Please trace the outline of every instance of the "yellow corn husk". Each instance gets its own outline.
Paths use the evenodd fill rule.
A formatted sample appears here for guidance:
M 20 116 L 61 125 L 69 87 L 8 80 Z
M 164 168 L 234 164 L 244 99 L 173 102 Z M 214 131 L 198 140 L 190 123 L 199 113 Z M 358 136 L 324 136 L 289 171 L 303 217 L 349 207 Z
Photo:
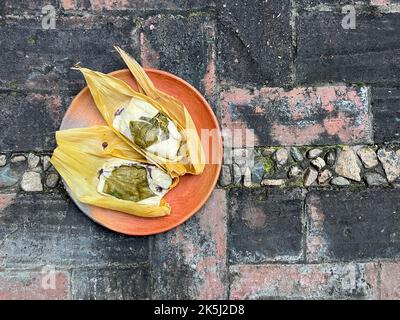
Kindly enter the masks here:
M 120 137 L 139 153 L 143 155 L 146 159 L 169 172 L 173 177 L 183 175 L 187 173 L 194 174 L 200 174 L 204 169 L 204 154 L 201 143 L 192 119 L 185 107 L 182 105 L 167 103 L 163 104 L 155 100 L 151 97 L 134 91 L 123 81 L 112 76 L 90 70 L 85 68 L 77 67 L 83 74 L 90 90 L 97 107 L 107 123 L 116 133 Z M 183 157 L 177 157 L 173 160 L 162 157 L 140 147 L 127 137 L 113 127 L 113 121 L 117 112 L 123 108 L 127 108 L 130 103 L 137 104 L 143 102 L 148 103 L 160 112 L 168 117 L 172 121 L 183 138 L 183 142 L 185 153 Z
M 200 138 L 196 131 L 196 128 L 193 121 L 184 104 L 176 98 L 156 89 L 154 85 L 144 70 L 135 59 L 119 47 L 115 45 L 115 48 L 122 58 L 136 81 L 139 87 L 144 94 L 158 102 L 163 109 L 161 110 L 170 118 L 179 123 L 185 128 L 191 130 L 190 143 L 187 144 L 187 148 L 190 160 L 194 163 L 191 174 L 199 174 L 204 171 L 205 157 Z
M 159 205 L 147 205 L 120 199 L 110 195 L 100 193 L 96 190 L 99 182 L 99 171 L 105 162 L 111 159 L 121 159 L 144 163 L 148 162 L 144 157 L 133 149 L 122 140 L 107 126 L 96 126 L 88 128 L 70 129 L 56 132 L 56 138 L 58 146 L 55 150 L 50 161 L 62 177 L 75 197 L 80 201 L 84 203 L 127 213 L 130 214 L 143 217 L 158 217 L 170 214 L 170 205 L 162 198 Z M 169 190 L 177 184 L 178 180 L 179 179 L 175 178 Z

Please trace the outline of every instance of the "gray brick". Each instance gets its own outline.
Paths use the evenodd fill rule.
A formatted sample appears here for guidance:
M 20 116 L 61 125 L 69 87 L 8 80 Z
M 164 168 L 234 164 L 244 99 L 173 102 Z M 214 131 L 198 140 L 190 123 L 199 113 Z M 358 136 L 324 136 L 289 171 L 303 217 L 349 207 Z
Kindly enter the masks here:
M 400 110 L 399 106 L 400 102 L 400 88 L 372 88 L 372 107 L 374 123 L 374 141 L 379 143 L 388 142 L 400 142 Z
M 370 3 L 370 0 L 296 0 L 296 6 L 299 8 L 313 8 L 317 6 L 325 5 L 334 6 L 342 6 L 347 5 L 362 4 L 366 5 Z
M 57 10 L 60 4 L 60 0 L 28 0 L 30 1 L 22 0 L 2 0 L 0 3 L 0 15 L 11 14 L 15 15 L 16 14 L 22 14 L 26 12 L 33 14 L 38 15 L 38 16 L 42 14 L 42 7 L 49 4 L 53 5 Z
M 298 83 L 309 83 L 333 81 L 379 83 L 397 83 L 400 78 L 400 60 L 397 45 L 400 39 L 400 24 L 399 13 L 383 14 L 358 12 L 356 18 L 356 29 L 344 30 L 341 25 L 344 15 L 337 12 L 304 12 L 296 19 L 297 31 L 296 79 Z
M 400 196 L 398 190 L 376 190 L 372 189 L 360 191 L 320 191 L 312 192 L 307 198 L 308 229 L 307 242 L 307 257 L 309 261 L 350 261 L 400 257 L 400 211 L 399 204 Z
M 73 270 L 72 275 L 72 295 L 73 299 L 96 300 L 117 300 L 150 299 L 150 278 L 148 265 L 126 268 L 99 269 L 95 268 Z
M 232 80 L 244 83 L 248 83 L 288 86 L 291 80 L 291 64 L 292 58 L 290 16 L 290 0 L 273 1 L 245 0 L 247 1 L 228 1 L 219 3 L 219 21 L 220 19 L 218 43 L 220 74 L 223 80 Z
M 23 194 L 15 196 L 1 195 L 0 208 L 0 241 L 2 249 L 0 253 L 0 267 L 10 267 L 30 265 L 42 265 L 47 264 L 73 267 L 88 266 L 100 266 L 134 264 L 148 261 L 148 238 L 127 237 L 107 230 L 93 222 L 77 209 L 70 199 L 64 195 L 56 193 L 46 194 Z
M 0 111 L 2 115 L 0 119 L 0 125 L 2 128 L 2 133 L 0 137 L 0 144 L 2 151 L 52 150 L 55 146 L 54 132 L 58 129 L 65 111 L 70 103 L 71 98 L 67 95 L 32 93 L 10 92 L 0 93 Z
M 137 55 L 138 35 L 132 17 L 86 16 L 84 17 L 58 17 L 56 21 L 56 28 L 48 30 L 42 29 L 41 17 L 22 19 L 17 17 L 11 18 L 0 18 L 0 33 L 2 52 L 2 58 L 0 62 L 0 88 L 20 88 L 54 90 L 80 90 L 84 85 L 83 78 L 79 71 L 69 69 L 79 62 L 83 66 L 104 72 L 108 72 L 119 69 L 124 68 L 124 64 L 114 51 L 113 45 L 119 45 Z
M 301 190 L 267 189 L 232 189 L 229 193 L 229 200 L 228 205 L 231 209 L 229 219 L 229 230 L 228 241 L 229 261 L 236 264 L 259 263 L 270 261 L 295 261 L 301 259 L 302 237 L 302 228 L 303 194 Z
M 225 299 L 227 294 L 226 281 L 226 209 L 225 190 L 215 190 L 203 208 L 188 221 L 175 229 L 163 234 L 157 235 L 151 238 L 152 299 Z
M 212 56 L 214 37 L 214 23 L 208 14 L 200 14 L 186 17 L 170 15 L 159 15 L 150 17 L 145 21 L 141 38 L 141 54 L 143 66 L 148 66 L 170 72 L 178 76 L 183 78 L 203 93 L 207 93 L 207 73 L 209 68 L 214 68 L 215 60 Z
M 76 0 L 74 1 L 64 1 L 63 8 L 67 10 L 138 10 L 144 11 L 151 10 L 177 10 L 200 9 L 206 9 L 215 6 L 215 0 L 166 0 L 162 1 L 152 0 L 136 0 L 114 1 L 98 1 Z

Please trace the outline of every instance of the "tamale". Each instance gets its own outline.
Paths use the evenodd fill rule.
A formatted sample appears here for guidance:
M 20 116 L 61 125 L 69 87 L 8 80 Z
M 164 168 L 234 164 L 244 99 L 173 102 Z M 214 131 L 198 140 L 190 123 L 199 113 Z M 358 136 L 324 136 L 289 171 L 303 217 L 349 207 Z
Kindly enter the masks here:
M 80 201 L 84 203 L 127 213 L 143 217 L 156 217 L 168 215 L 170 211 L 170 206 L 162 197 L 177 184 L 178 180 L 156 166 L 147 163 L 146 159 L 117 136 L 112 129 L 107 126 L 93 126 L 95 127 L 64 130 L 56 132 L 57 147 L 50 161 L 59 173 L 75 197 Z
M 167 100 L 161 100 L 165 105 L 149 96 L 134 91 L 123 81 L 115 77 L 80 67 L 76 67 L 83 73 L 96 105 L 106 122 L 115 132 L 119 136 L 133 148 L 150 162 L 166 170 L 173 176 L 179 176 L 187 173 L 194 174 L 200 174 L 204 168 L 204 153 L 194 123 L 186 109 L 183 105 L 166 103 Z

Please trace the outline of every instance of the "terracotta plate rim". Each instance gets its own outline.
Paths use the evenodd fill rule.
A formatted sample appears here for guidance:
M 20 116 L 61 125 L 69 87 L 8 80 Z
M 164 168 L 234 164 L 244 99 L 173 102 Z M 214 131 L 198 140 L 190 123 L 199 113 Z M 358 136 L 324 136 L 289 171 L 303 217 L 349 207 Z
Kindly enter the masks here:
M 74 198 L 69 188 L 63 178 L 62 181 L 65 189 L 72 200 L 75 204 L 85 215 L 98 224 L 114 232 L 125 235 L 132 236 L 148 236 L 163 233 L 173 229 L 187 221 L 201 209 L 210 197 L 212 192 L 214 191 L 219 177 L 222 165 L 222 152 L 223 148 L 222 143 L 222 135 L 219 123 L 214 112 L 209 104 L 200 92 L 188 82 L 177 76 L 166 71 L 150 68 L 143 68 L 147 72 L 154 73 L 166 76 L 180 82 L 194 92 L 202 102 L 203 105 L 208 109 L 208 113 L 211 115 L 212 121 L 218 131 L 218 153 L 220 157 L 218 164 L 217 173 L 214 178 L 214 179 L 210 184 L 210 188 L 203 201 L 200 202 L 190 214 L 188 214 L 172 224 L 153 231 L 143 232 L 124 232 L 99 221 L 89 214 L 85 212 L 84 207 L 92 207 L 92 205 L 88 205 L 81 202 Z M 86 85 L 74 98 L 71 102 L 61 122 L 60 127 L 61 131 L 66 129 L 62 129 L 68 115 L 71 110 L 70 106 L 74 104 L 75 100 L 77 100 L 89 89 Z M 125 68 L 110 72 L 109 75 L 116 75 L 122 73 L 129 72 L 129 69 Z

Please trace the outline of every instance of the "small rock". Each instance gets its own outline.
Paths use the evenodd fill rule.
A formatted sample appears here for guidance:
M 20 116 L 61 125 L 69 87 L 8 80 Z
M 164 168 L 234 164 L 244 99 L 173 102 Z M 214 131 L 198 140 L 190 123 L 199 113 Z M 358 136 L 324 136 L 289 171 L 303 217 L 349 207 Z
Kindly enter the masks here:
M 299 166 L 295 165 L 296 166 L 292 166 L 289 170 L 288 175 L 289 178 L 297 177 L 301 175 L 302 171 L 302 170 Z
M 6 155 L 0 155 L 0 167 L 2 167 L 6 165 Z
M 27 161 L 28 159 L 28 167 L 31 169 L 36 168 L 38 165 L 40 161 L 40 157 L 32 153 L 29 153 L 28 156 Z
M 16 176 L 14 172 L 11 170 L 9 166 L 5 166 L 1 168 L 0 169 L 0 188 L 4 188 L 9 187 L 15 185 L 18 181 L 18 176 Z
M 389 150 L 384 148 L 382 148 L 378 150 L 377 154 L 380 162 L 381 162 L 387 177 L 388 181 L 391 182 L 395 181 L 400 175 L 400 157 L 393 150 Z
M 284 148 L 280 148 L 282 149 L 278 149 L 274 154 L 274 158 L 278 166 L 283 166 L 287 163 L 289 155 L 288 152 L 288 150 Z
M 346 178 L 342 177 L 336 177 L 331 180 L 331 184 L 337 186 L 346 186 L 350 185 L 349 179 L 348 181 Z
M 314 148 L 316 149 L 312 149 L 307 152 L 307 156 L 309 159 L 313 159 L 319 156 L 320 156 L 323 151 L 324 150 L 322 150 L 318 148 Z
M 264 148 L 262 152 L 262 155 L 266 157 L 267 157 L 271 156 L 274 152 L 274 149 L 270 148 Z
M 308 168 L 307 168 L 304 174 L 304 186 L 307 187 L 311 186 L 317 179 L 318 175 L 318 173 L 314 168 L 310 167 Z
M 242 173 L 241 169 L 237 164 L 233 164 L 232 166 L 233 170 L 233 180 L 235 185 L 241 185 L 242 179 Z
M 36 167 L 29 170 L 31 171 L 41 173 L 42 172 L 42 168 L 39 166 Z
M 261 184 L 264 186 L 282 186 L 285 182 L 285 180 L 283 179 L 266 179 L 262 180 Z
M 240 166 L 238 167 L 245 167 L 249 160 L 250 155 L 250 151 L 247 149 L 243 148 L 241 149 L 234 149 L 233 152 L 234 162 Z
M 304 158 L 302 154 L 298 148 L 296 147 L 292 147 L 290 150 L 291 155 L 293 159 L 297 162 L 301 162 L 305 159 Z
M 335 151 L 329 151 L 326 156 L 325 159 L 327 165 L 329 166 L 333 166 L 335 163 L 336 159 L 336 155 Z
M 43 170 L 46 171 L 50 168 L 51 164 L 50 161 L 50 157 L 48 156 L 43 156 L 42 159 Z
M 325 167 L 326 163 L 325 162 L 321 157 L 316 157 L 318 158 L 313 159 L 311 162 L 312 165 L 319 170 L 320 170 Z
M 365 175 L 365 179 L 368 185 L 371 186 L 377 186 L 388 185 L 388 183 L 386 179 L 381 175 L 377 173 L 373 172 L 367 172 Z
M 361 160 L 365 168 L 369 169 L 374 167 L 378 165 L 379 164 L 377 156 L 375 152 L 372 148 L 368 147 L 363 147 L 358 150 L 357 153 Z
M 59 175 L 57 173 L 53 172 L 53 173 L 48 174 L 46 178 L 46 182 L 45 182 L 47 187 L 51 188 L 55 188 L 58 184 L 59 180 Z
M 221 170 L 219 181 L 220 186 L 225 187 L 231 184 L 232 180 L 231 171 L 231 169 L 229 165 L 222 165 Z M 47 183 L 47 178 L 46 180 L 46 185 Z
M 258 162 L 252 167 L 251 172 L 252 182 L 256 184 L 260 184 L 263 178 L 264 174 L 264 168 L 263 163 Z
M 318 178 L 318 183 L 320 184 L 324 184 L 328 182 L 331 178 L 332 176 L 332 172 L 330 170 L 326 169 L 319 173 Z
M 246 168 L 245 171 L 244 175 L 243 184 L 246 187 L 251 187 L 252 185 L 251 172 L 250 168 Z
M 40 174 L 36 172 L 29 171 L 24 173 L 22 177 L 21 186 L 22 190 L 30 192 L 31 191 L 43 191 L 43 187 L 41 182 L 41 178 Z
M 16 155 L 18 156 L 13 156 L 10 161 L 13 163 L 22 162 L 26 160 L 25 156 L 21 155 Z
M 339 154 L 336 161 L 335 170 L 337 174 L 343 177 L 356 181 L 361 181 L 361 177 L 360 174 L 361 170 L 357 162 L 358 159 L 355 153 L 352 149 L 345 147 Z

